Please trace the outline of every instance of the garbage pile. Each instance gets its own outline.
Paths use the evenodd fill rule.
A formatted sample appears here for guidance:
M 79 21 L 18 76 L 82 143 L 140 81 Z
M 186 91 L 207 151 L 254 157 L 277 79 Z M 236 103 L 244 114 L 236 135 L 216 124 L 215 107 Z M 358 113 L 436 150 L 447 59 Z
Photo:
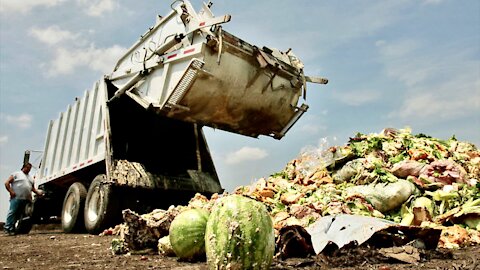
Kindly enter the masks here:
M 290 228 L 312 247 L 311 238 L 303 236 L 313 229 L 323 217 L 332 217 L 345 215 L 369 217 L 383 220 L 392 225 L 382 227 L 378 232 L 393 226 L 397 230 L 408 228 L 407 233 L 414 231 L 423 236 L 435 231 L 439 234 L 438 246 L 445 248 L 457 248 L 468 245 L 480 243 L 480 151 L 471 143 L 458 141 L 455 137 L 443 141 L 423 134 L 413 135 L 409 129 L 386 129 L 379 133 L 367 134 L 357 134 L 344 146 L 328 146 L 316 148 L 307 148 L 295 159 L 288 163 L 285 169 L 268 177 L 260 179 L 251 185 L 238 187 L 233 193 L 249 197 L 265 204 L 272 218 L 278 245 Z M 201 208 L 209 210 L 218 198 L 222 196 L 216 194 L 210 199 L 198 194 L 185 206 L 177 206 L 163 213 L 170 218 L 164 218 L 163 227 L 170 224 L 174 214 L 190 208 Z M 128 218 L 122 227 L 139 228 L 139 224 L 145 224 L 151 215 L 139 215 L 137 219 Z M 122 237 L 130 250 L 143 245 L 129 243 L 129 238 Z M 166 235 L 156 234 L 155 241 Z M 138 232 L 128 232 L 134 234 L 138 236 Z M 436 241 L 432 246 L 437 247 Z
M 111 247 L 112 253 L 117 255 L 129 253 L 139 254 L 155 252 L 157 251 L 161 254 L 174 255 L 169 243 L 165 237 L 168 237 L 170 226 L 176 216 L 188 209 L 205 209 L 210 212 L 215 200 L 219 197 L 218 194 L 213 195 L 210 200 L 206 197 L 200 194 L 196 194 L 190 201 L 188 206 L 171 206 L 166 210 L 158 209 L 146 214 L 139 214 L 127 209 L 122 211 L 124 222 L 112 228 L 104 230 L 100 235 L 115 235 L 120 237 L 113 239 Z
M 307 227 L 324 215 L 350 214 L 377 217 L 405 225 L 430 226 L 459 225 L 475 237 L 480 229 L 480 151 L 471 143 L 457 141 L 454 136 L 448 140 L 440 140 L 423 134 L 413 135 L 409 129 L 386 129 L 377 134 L 358 134 L 345 145 L 325 148 L 307 148 L 283 170 L 267 178 L 262 178 L 252 185 L 237 188 L 235 193 L 246 195 L 261 201 L 269 207 L 277 230 L 289 225 L 296 225 Z

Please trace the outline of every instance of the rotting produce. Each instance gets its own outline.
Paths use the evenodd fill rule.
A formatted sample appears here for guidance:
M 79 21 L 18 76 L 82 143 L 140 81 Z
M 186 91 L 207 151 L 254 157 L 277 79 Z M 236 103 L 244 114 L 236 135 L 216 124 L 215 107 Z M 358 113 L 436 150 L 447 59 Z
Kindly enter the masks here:
M 205 254 L 205 236 L 208 217 L 210 213 L 204 209 L 190 209 L 179 213 L 172 222 L 169 229 L 169 236 L 170 244 L 174 252 L 179 258 L 187 260 L 195 260 L 204 256 Z
M 202 129 L 206 126 L 256 138 L 261 135 L 281 139 L 309 107 L 299 99 L 306 96 L 307 83 L 328 83 L 325 78 L 305 76 L 304 66 L 290 48 L 284 51 L 272 48 L 255 46 L 224 30 L 221 25 L 230 21 L 230 15 L 215 17 L 210 9 L 213 3 L 203 4 L 198 13 L 188 0 L 172 2 L 171 12 L 164 17 L 158 16 L 155 25 L 147 30 L 133 46 L 118 60 L 111 73 L 104 76 L 62 113 L 49 123 L 42 158 L 36 176 L 36 183 L 45 193 L 44 197 L 35 199 L 34 205 L 26 210 L 22 232 L 29 232 L 32 222 L 48 222 L 51 217 L 61 217 L 64 232 L 86 231 L 96 234 L 120 221 L 122 208 L 145 213 L 157 208 L 165 208 L 172 204 L 185 204 L 195 193 L 209 195 L 223 192 Z M 30 153 L 26 150 L 24 162 L 28 162 Z
M 264 204 L 249 198 L 233 194 L 218 199 L 213 207 L 206 227 L 205 240 L 207 263 L 210 269 L 214 270 L 240 269 L 268 269 L 271 265 L 275 249 L 275 242 L 273 225 L 270 217 Z
M 394 247 L 382 247 L 381 253 L 404 262 L 416 262 L 421 259 L 422 249 L 449 248 L 459 248 L 480 243 L 480 183 L 480 150 L 471 143 L 458 141 L 455 137 L 443 141 L 423 134 L 413 135 L 408 128 L 399 130 L 388 128 L 379 133 L 367 134 L 357 134 L 344 146 L 323 146 L 318 148 L 306 147 L 297 158 L 288 163 L 284 170 L 261 179 L 249 186 L 240 186 L 231 194 L 213 195 L 210 199 L 198 193 L 186 206 L 172 206 L 164 213 L 178 213 L 192 208 L 211 211 L 222 199 L 240 195 L 260 202 L 267 208 L 276 237 L 276 256 L 280 258 L 311 255 L 315 253 L 311 241 L 315 241 L 313 234 L 321 222 L 330 226 L 336 217 L 359 224 L 365 219 L 372 229 L 377 226 L 370 236 L 362 235 L 362 244 L 377 232 L 377 241 L 388 236 L 397 245 L 405 246 L 404 250 L 409 250 L 408 256 L 399 256 Z M 290 250 L 290 242 L 295 242 L 295 248 L 303 246 L 303 250 Z M 341 224 L 337 236 L 348 233 Z M 216 252 L 228 252 L 226 247 L 217 247 Z M 249 218 L 243 215 L 238 222 L 248 222 Z M 136 215 L 141 219 L 150 219 L 147 215 Z M 125 222 L 124 228 L 138 224 Z M 378 219 L 369 221 L 369 217 Z M 355 219 L 350 217 L 365 217 Z M 331 217 L 330 221 L 324 219 Z

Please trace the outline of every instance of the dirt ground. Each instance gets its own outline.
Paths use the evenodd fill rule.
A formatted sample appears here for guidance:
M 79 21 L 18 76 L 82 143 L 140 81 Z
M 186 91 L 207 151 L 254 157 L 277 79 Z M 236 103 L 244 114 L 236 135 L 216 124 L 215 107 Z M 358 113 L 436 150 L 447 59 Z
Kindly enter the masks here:
M 119 269 L 182 269 L 186 270 L 201 269 L 208 269 L 205 262 L 190 263 L 177 261 L 175 257 L 165 257 L 154 254 L 112 255 L 109 244 L 114 236 L 97 236 L 85 234 L 63 234 L 58 226 L 43 226 L 34 226 L 33 230 L 27 235 L 8 236 L 3 234 L 0 237 L 0 269 Z M 480 246 L 475 246 L 452 251 L 437 251 L 429 255 L 428 259 L 417 264 L 398 263 L 379 258 L 372 252 L 365 250 L 350 251 L 335 258 L 328 258 L 320 256 L 303 259 L 274 260 L 271 269 L 306 269 L 377 269 L 381 270 L 402 269 L 480 269 Z

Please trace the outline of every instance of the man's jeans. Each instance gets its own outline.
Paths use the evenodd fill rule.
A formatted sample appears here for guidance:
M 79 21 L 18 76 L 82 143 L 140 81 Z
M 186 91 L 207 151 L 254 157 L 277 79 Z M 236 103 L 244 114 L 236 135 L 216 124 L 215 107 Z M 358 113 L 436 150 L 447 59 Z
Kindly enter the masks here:
M 29 200 L 13 198 L 10 201 L 10 205 L 6 220 L 5 227 L 4 225 L 4 230 L 10 232 L 14 232 L 15 228 L 15 224 L 20 217 L 23 212 L 28 201 Z

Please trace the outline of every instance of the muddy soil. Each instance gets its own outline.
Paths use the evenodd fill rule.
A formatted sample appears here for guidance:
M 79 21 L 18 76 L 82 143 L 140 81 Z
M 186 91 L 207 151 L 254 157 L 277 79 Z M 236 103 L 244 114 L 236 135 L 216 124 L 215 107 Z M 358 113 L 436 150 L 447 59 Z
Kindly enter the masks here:
M 96 236 L 85 234 L 63 234 L 58 226 L 35 226 L 29 235 L 18 235 L 14 236 L 0 235 L 0 269 L 120 269 L 208 269 L 205 262 L 192 263 L 179 261 L 173 257 L 164 257 L 160 255 L 152 254 L 112 255 L 109 244 L 114 236 Z M 336 257 L 317 256 L 310 258 L 279 260 L 275 260 L 271 269 L 275 270 L 282 269 L 297 269 L 301 270 L 314 269 L 380 269 L 384 270 L 399 269 L 480 269 L 480 246 L 474 246 L 458 250 L 451 251 L 441 250 L 429 254 L 429 258 L 416 264 L 406 264 L 386 260 L 371 250 L 359 249 L 337 254 Z

